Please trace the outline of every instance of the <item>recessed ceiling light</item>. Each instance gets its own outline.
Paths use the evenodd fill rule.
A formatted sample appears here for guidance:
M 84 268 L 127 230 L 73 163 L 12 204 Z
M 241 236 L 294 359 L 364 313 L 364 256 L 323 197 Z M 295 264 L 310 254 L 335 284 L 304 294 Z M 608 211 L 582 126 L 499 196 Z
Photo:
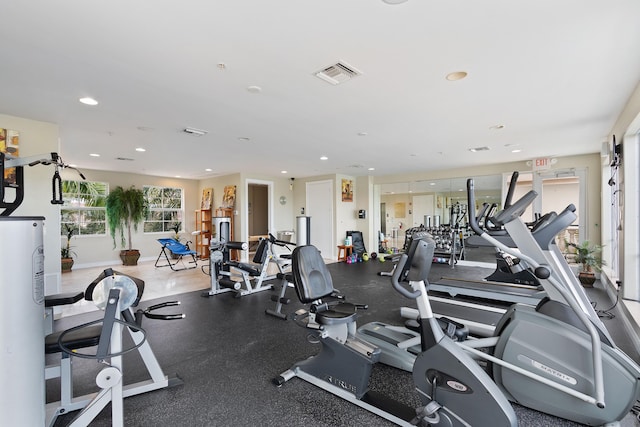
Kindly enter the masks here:
M 366 136 L 369 134 L 366 132 L 360 132 L 359 131 L 358 136 Z
M 320 159 L 323 160 L 328 160 L 328 157 L 326 156 L 321 156 Z
M 515 149 L 510 152 L 514 153 L 518 153 L 522 151 L 521 149 Z
M 250 141 L 250 138 L 248 137 L 238 137 L 238 140 L 243 141 Z
M 383 2 L 387 4 L 394 5 L 401 4 L 406 2 L 409 0 L 382 0 Z
M 490 127 L 489 129 L 494 130 L 500 130 L 505 128 L 505 125 L 503 124 L 498 124 Z
M 84 98 L 80 98 L 79 101 L 80 102 L 86 105 L 93 106 L 98 105 L 98 101 L 93 98 L 89 97 L 82 97 Z
M 281 173 L 284 174 L 289 173 L 285 170 L 282 170 Z
M 175 178 L 181 178 L 181 176 L 180 175 L 176 175 Z
M 88 155 L 92 156 L 90 157 L 100 157 L 100 154 L 92 153 Z
M 258 86 L 248 86 L 247 89 L 248 92 L 255 94 L 260 93 L 262 90 L 262 88 Z
M 206 168 L 205 170 L 206 172 L 210 172 L 213 170 L 210 168 Z
M 458 72 L 453 72 L 448 74 L 446 77 L 447 80 L 451 81 L 455 81 L 463 79 L 466 77 L 468 73 L 464 71 L 456 71 Z
M 135 149 L 135 151 L 140 152 L 144 152 L 147 150 L 141 147 L 139 147 Z
M 367 169 L 370 171 L 374 171 L 376 169 L 372 167 L 371 167 Z
M 428 185 L 434 186 L 437 184 L 434 182 L 432 182 Z

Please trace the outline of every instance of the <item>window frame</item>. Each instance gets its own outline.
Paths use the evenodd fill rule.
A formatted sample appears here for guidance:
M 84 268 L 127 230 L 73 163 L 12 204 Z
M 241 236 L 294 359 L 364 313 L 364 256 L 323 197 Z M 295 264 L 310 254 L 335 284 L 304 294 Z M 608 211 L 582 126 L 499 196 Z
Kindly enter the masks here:
M 108 227 L 106 215 L 106 207 L 105 202 L 106 198 L 109 193 L 109 182 L 95 181 L 71 180 L 62 180 L 62 193 L 64 202 L 60 209 L 60 220 L 61 236 L 66 236 L 66 231 L 65 224 L 73 224 L 75 229 L 74 236 L 89 237 L 103 237 L 108 235 Z M 102 203 L 95 205 L 95 202 L 82 202 L 85 198 L 81 196 L 91 195 L 90 188 L 94 185 L 101 186 L 103 191 L 97 193 L 95 199 L 102 197 Z M 87 224 L 102 223 L 104 226 L 102 232 L 94 233 L 83 233 L 82 231 L 87 229 Z M 84 221 L 86 212 L 101 212 L 102 220 Z M 65 220 L 65 211 L 76 211 L 78 214 L 74 222 Z M 69 194 L 74 194 L 78 196 L 69 201 Z M 74 191 L 70 191 L 71 182 L 76 187 Z M 89 190 L 89 192 L 84 192 L 81 190 Z
M 185 201 L 184 188 L 176 187 L 153 185 L 143 185 L 143 191 L 148 209 L 147 216 L 143 222 L 143 234 L 157 234 L 161 233 L 174 232 L 173 227 L 177 223 L 181 224 L 178 232 L 184 232 L 185 210 Z M 166 193 L 179 191 L 179 208 L 168 206 L 170 201 L 165 201 Z M 151 189 L 156 189 L 160 194 L 160 206 L 155 206 L 158 202 L 151 199 L 149 193 Z M 162 224 L 161 229 L 148 230 L 149 224 Z M 160 219 L 152 219 L 152 216 L 160 214 Z M 169 196 L 174 202 L 178 198 Z M 170 219 L 171 213 L 175 213 L 175 217 Z

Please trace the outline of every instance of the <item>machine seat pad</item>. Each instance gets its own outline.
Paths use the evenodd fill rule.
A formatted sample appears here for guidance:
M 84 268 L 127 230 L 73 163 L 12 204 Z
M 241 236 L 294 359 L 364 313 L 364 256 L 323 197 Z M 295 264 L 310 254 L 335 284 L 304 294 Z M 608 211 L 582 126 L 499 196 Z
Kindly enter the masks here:
M 63 293 L 45 296 L 45 307 L 52 307 L 56 306 L 73 304 L 79 301 L 84 297 L 84 293 L 80 291 L 80 292 Z
M 67 333 L 64 340 L 65 345 L 71 349 L 77 349 L 95 346 L 98 345 L 102 329 L 102 324 L 96 324 Z M 60 331 L 47 335 L 45 338 L 45 354 L 50 354 L 62 351 L 58 345 L 59 336 L 65 331 Z
M 327 325 L 348 323 L 349 322 L 355 321 L 357 313 L 357 308 L 354 304 L 342 302 L 330 305 L 327 310 L 316 313 L 316 321 L 321 324 Z
M 258 276 L 261 274 L 261 270 L 259 269 L 254 265 L 246 263 L 236 262 L 231 261 L 227 264 L 246 272 L 251 276 Z

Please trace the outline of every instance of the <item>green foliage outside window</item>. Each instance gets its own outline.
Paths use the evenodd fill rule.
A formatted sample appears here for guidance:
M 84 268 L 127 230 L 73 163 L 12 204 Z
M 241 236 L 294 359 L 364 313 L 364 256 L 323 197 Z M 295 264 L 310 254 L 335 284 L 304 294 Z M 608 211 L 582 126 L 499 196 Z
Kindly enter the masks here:
M 148 213 L 143 227 L 145 233 L 162 232 L 172 232 L 177 223 L 182 223 L 184 214 L 183 203 L 183 190 L 179 188 L 160 187 L 152 186 L 144 186 L 143 189 L 148 205 Z
M 108 191 L 108 185 L 103 182 L 81 181 L 72 181 L 64 180 L 62 183 L 62 194 L 64 203 L 61 209 L 61 235 L 66 236 L 65 230 L 67 226 L 74 227 L 78 235 L 106 235 L 106 218 L 105 201 Z

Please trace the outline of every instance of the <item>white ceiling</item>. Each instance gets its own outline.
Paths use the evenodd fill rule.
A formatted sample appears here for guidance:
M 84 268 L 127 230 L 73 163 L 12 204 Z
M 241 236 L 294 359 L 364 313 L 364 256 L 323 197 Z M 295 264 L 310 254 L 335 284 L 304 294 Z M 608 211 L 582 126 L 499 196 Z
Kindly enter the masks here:
M 60 124 L 62 159 L 81 168 L 136 172 L 153 175 L 198 178 L 240 172 L 276 176 L 286 169 L 290 178 L 332 173 L 384 175 L 598 152 L 640 78 L 640 0 L 483 0 L 413 0 L 394 6 L 378 0 L 187 0 L 175 1 L 155 0 L 22 0 L 3 2 L 0 11 L 0 113 Z M 363 75 L 335 87 L 313 76 L 314 72 L 341 60 L 360 70 Z M 181 132 L 186 126 L 209 131 L 199 138 Z M 447 82 L 446 74 L 466 70 L 467 79 Z M 77 102 L 82 96 L 93 96 L 100 104 L 92 108 Z M 472 154 L 470 148 L 488 146 L 491 150 Z M 261 93 L 250 93 L 248 86 L 260 86 Z

